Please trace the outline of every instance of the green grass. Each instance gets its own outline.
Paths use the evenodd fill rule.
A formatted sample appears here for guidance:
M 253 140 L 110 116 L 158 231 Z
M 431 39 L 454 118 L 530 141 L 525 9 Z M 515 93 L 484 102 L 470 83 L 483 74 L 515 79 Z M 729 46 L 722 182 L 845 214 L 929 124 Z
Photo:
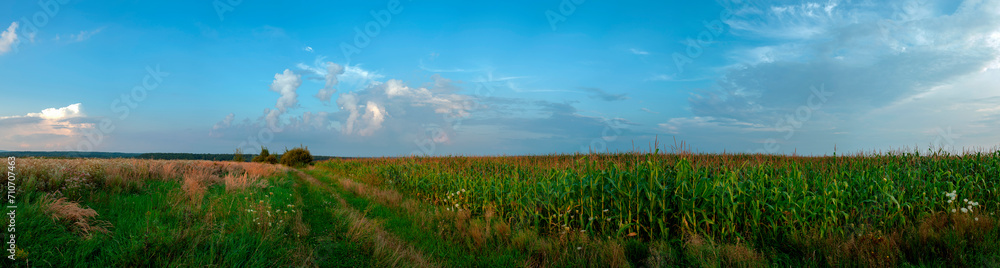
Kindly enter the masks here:
M 480 250 L 474 250 L 443 237 L 431 230 L 423 229 L 402 209 L 394 209 L 359 195 L 346 191 L 334 182 L 332 178 L 333 174 L 328 171 L 311 170 L 306 172 L 312 175 L 322 182 L 328 185 L 338 194 L 344 198 L 347 203 L 358 211 L 362 211 L 366 217 L 382 221 L 384 228 L 412 245 L 432 258 L 436 263 L 450 267 L 505 267 L 520 266 L 527 257 L 520 252 L 508 247 L 491 248 Z M 432 206 L 424 205 L 421 209 L 432 209 Z
M 313 246 L 313 256 L 315 264 L 320 267 L 367 267 L 371 265 L 370 261 L 357 245 L 349 242 L 345 236 L 347 225 L 342 218 L 333 219 L 336 215 L 333 208 L 339 205 L 328 194 L 305 183 L 299 183 L 296 189 L 302 197 L 302 202 L 309 205 L 303 206 L 303 219 L 310 229 L 310 235 L 308 241 Z
M 149 180 L 137 191 L 90 191 L 75 201 L 83 207 L 93 208 L 99 215 L 94 219 L 110 223 L 109 233 L 94 233 L 92 237 L 86 238 L 72 231 L 69 223 L 52 219 L 42 211 L 39 202 L 44 193 L 33 191 L 29 188 L 19 197 L 17 234 L 19 248 L 22 252 L 17 262 L 4 261 L 15 267 L 40 266 L 73 267 L 79 266 L 100 267 L 140 266 L 146 267 L 207 266 L 240 267 L 271 267 L 313 265 L 327 267 L 364 267 L 369 262 L 365 254 L 343 238 L 344 223 L 337 220 L 323 204 L 324 195 L 297 182 L 293 174 L 285 173 L 268 179 L 270 187 L 264 188 L 249 188 L 236 192 L 227 192 L 222 185 L 209 186 L 200 202 L 185 202 L 180 181 L 172 180 Z M 247 209 L 267 207 L 274 215 L 270 225 L 254 223 L 255 213 L 249 213 Z M 306 237 L 298 237 L 291 224 L 296 214 L 300 214 L 311 230 Z M 295 213 L 289 213 L 289 205 L 295 205 Z
M 995 213 L 1000 211 L 1000 152 L 961 155 L 913 153 L 840 157 L 801 157 L 750 155 L 601 154 L 516 157 L 421 157 L 332 160 L 304 170 L 306 178 L 289 169 L 262 178 L 266 184 L 252 183 L 227 189 L 226 174 L 260 172 L 262 166 L 233 167 L 221 162 L 147 162 L 131 160 L 27 160 L 19 181 L 17 220 L 18 261 L 5 261 L 4 267 L 161 266 L 283 267 L 292 266 L 343 267 L 419 266 L 421 257 L 433 266 L 458 267 L 554 266 L 558 267 L 702 267 L 818 266 L 827 267 L 949 266 L 1000 267 L 1000 225 Z M 59 197 L 96 212 L 87 225 L 107 227 L 108 232 L 81 233 L 74 220 L 56 219 L 45 204 Z M 380 246 L 404 247 L 411 256 L 397 263 Z M 363 240 L 351 235 L 352 230 L 362 230 Z M 960 211 L 974 202 L 971 212 Z

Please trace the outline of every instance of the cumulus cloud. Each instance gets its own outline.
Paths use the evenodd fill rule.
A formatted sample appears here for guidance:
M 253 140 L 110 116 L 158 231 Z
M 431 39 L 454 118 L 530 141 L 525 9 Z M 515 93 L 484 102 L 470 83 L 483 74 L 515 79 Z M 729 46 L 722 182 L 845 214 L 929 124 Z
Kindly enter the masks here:
M 16 44 L 18 40 L 18 36 L 16 32 L 18 26 L 18 22 L 13 22 L 7 29 L 0 34 L 0 55 L 8 52 L 11 50 L 12 46 Z
M 57 108 L 48 108 L 43 110 L 39 113 L 30 113 L 26 115 L 29 117 L 39 117 L 43 119 L 52 120 L 59 120 L 69 118 L 80 117 L 84 115 L 81 109 L 82 103 L 76 103 L 65 107 Z
M 325 84 L 324 88 L 319 91 L 315 96 L 320 100 L 325 103 L 329 102 L 332 95 L 337 91 L 335 87 L 339 82 L 337 76 L 344 73 L 344 68 L 340 65 L 332 62 L 328 62 L 326 72 L 324 76 L 325 80 Z
M 294 107 L 298 103 L 296 90 L 301 84 L 301 76 L 293 73 L 291 70 L 287 69 L 282 73 L 276 74 L 274 80 L 270 86 L 270 90 L 279 93 L 280 96 L 275 107 L 284 113 L 289 108 Z
M 222 135 L 216 131 L 218 131 L 223 130 L 232 126 L 232 122 L 233 122 L 235 118 L 235 114 L 234 113 L 230 113 L 221 121 L 216 123 L 213 127 L 211 133 L 210 131 L 210 136 L 212 136 L 216 137 Z
M 296 64 L 296 66 L 302 74 L 306 75 L 305 78 L 309 80 L 320 81 L 324 83 L 324 88 L 331 88 L 322 93 L 329 93 L 331 98 L 336 91 L 332 86 L 344 90 L 352 91 L 357 90 L 363 90 L 372 84 L 378 84 L 385 76 L 375 71 L 365 69 L 360 65 L 342 65 L 326 61 L 326 56 L 317 56 L 312 64 L 300 63 Z M 321 99 L 322 94 L 317 94 L 316 97 Z M 332 63 L 337 66 L 331 66 Z
M 342 131 L 346 134 L 350 134 L 354 132 L 354 126 L 356 122 L 359 115 L 358 110 L 358 104 L 357 95 L 350 93 L 341 94 L 337 101 L 337 103 L 340 107 L 342 111 L 345 111 L 349 113 L 347 117 Z
M 348 135 L 353 134 L 368 136 L 379 130 L 389 114 L 394 114 L 398 116 L 399 124 L 411 124 L 423 122 L 436 122 L 446 118 L 460 118 L 468 116 L 470 110 L 474 108 L 472 96 L 451 93 L 456 90 L 451 80 L 435 75 L 434 80 L 430 87 L 410 87 L 401 80 L 391 79 L 383 83 L 375 84 L 364 90 L 340 95 L 337 102 L 343 111 L 344 125 L 342 132 Z M 359 108 L 359 103 L 365 103 L 364 109 Z M 416 128 L 420 126 L 410 126 Z
M 395 79 L 380 80 L 381 74 L 355 66 L 343 66 L 342 73 L 319 57 L 315 64 L 296 64 L 301 77 L 310 80 L 327 82 L 341 89 L 329 99 L 340 108 L 335 111 L 325 111 L 320 107 L 305 107 L 306 111 L 300 114 L 281 113 L 282 130 L 272 136 L 258 134 L 268 127 L 270 115 L 281 109 L 269 109 L 258 118 L 238 119 L 228 115 L 214 126 L 210 134 L 215 138 L 233 140 L 236 145 L 250 137 L 268 137 L 264 143 L 297 145 L 301 143 L 318 144 L 350 154 L 366 155 L 437 154 L 460 153 L 476 154 L 489 153 L 520 153 L 537 152 L 541 148 L 560 148 L 551 150 L 563 152 L 586 150 L 592 145 L 603 151 L 607 142 L 625 140 L 633 123 L 618 117 L 593 117 L 579 114 L 573 103 L 557 103 L 514 98 L 486 97 L 470 94 L 476 85 L 465 86 L 465 82 L 453 80 L 434 74 L 424 84 Z M 297 87 L 287 78 L 295 75 L 287 71 L 276 75 L 272 88 Z M 609 100 L 624 99 L 624 95 L 610 94 L 599 90 L 596 95 Z M 352 89 L 343 88 L 349 80 L 366 86 Z M 294 104 L 280 101 L 278 106 L 288 107 Z
M 362 119 L 367 123 L 367 126 L 359 131 L 358 134 L 364 136 L 369 136 L 382 127 L 382 124 L 385 120 L 386 114 L 385 109 L 380 107 L 375 103 L 369 100 L 366 104 L 366 112 Z
M 281 115 L 287 112 L 288 109 L 293 108 L 298 104 L 297 94 L 296 91 L 301 84 L 301 76 L 294 73 L 291 70 L 287 69 L 282 73 L 276 74 L 269 90 L 279 93 L 280 95 L 275 106 L 276 109 L 268 111 L 268 114 L 266 119 L 269 126 L 274 127 L 279 125 Z
M 0 148 L 28 150 L 41 150 L 45 149 L 52 150 L 63 150 L 65 146 L 69 146 L 75 141 L 79 140 L 83 131 L 94 127 L 93 119 L 87 117 L 82 108 L 82 104 L 76 103 L 65 107 L 44 109 L 37 113 L 31 113 L 21 116 L 8 116 L 0 117 L 0 129 L 5 129 L 0 134 Z

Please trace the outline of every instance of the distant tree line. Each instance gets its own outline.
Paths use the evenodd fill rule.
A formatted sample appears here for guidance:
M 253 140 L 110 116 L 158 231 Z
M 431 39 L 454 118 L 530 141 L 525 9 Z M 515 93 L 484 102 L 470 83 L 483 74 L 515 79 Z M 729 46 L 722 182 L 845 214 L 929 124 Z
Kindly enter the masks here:
M 11 151 L 0 151 L 0 156 L 29 157 L 54 158 L 121 158 L 144 159 L 171 160 L 200 160 L 223 161 L 232 161 L 241 160 L 245 162 L 249 161 L 258 155 L 250 154 L 240 154 L 241 159 L 237 159 L 234 154 L 205 154 L 183 153 L 126 153 L 104 152 L 69 152 L 63 151 L 49 152 Z M 317 156 L 312 156 L 313 161 L 320 161 L 337 158 L 345 158 L 343 157 Z M 270 155 L 276 158 L 274 164 L 282 157 L 279 155 Z

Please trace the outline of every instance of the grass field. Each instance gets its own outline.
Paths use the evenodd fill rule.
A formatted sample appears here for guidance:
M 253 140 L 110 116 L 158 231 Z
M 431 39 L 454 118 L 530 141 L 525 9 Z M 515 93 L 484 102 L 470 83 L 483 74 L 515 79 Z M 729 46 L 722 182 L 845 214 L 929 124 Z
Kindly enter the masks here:
M 249 267 L 303 266 L 336 267 L 438 266 L 445 267 L 721 267 L 824 266 L 844 267 L 937 266 L 1000 267 L 1000 230 L 995 213 L 1000 211 L 1000 151 L 960 155 L 903 153 L 829 157 L 640 153 L 499 157 L 434 157 L 335 159 L 296 169 L 259 163 L 114 159 L 17 159 L 16 261 L 4 260 L 14 266 L 198 266 Z

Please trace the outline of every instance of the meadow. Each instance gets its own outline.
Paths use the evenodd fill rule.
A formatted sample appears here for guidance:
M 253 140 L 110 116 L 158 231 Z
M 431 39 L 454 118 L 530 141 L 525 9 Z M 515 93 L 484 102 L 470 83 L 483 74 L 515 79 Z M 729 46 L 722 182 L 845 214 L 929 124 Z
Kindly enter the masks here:
M 334 159 L 294 168 L 270 164 L 216 161 L 109 159 L 18 159 L 18 248 L 13 266 L 225 266 L 248 267 L 301 266 L 334 267 L 760 267 L 783 266 L 840 267 L 945 266 L 1000 267 L 1000 230 L 995 213 L 1000 211 L 1000 151 L 961 154 L 905 152 L 818 157 L 735 154 L 665 154 L 655 151 L 643 153 L 476 157 L 415 157 Z

